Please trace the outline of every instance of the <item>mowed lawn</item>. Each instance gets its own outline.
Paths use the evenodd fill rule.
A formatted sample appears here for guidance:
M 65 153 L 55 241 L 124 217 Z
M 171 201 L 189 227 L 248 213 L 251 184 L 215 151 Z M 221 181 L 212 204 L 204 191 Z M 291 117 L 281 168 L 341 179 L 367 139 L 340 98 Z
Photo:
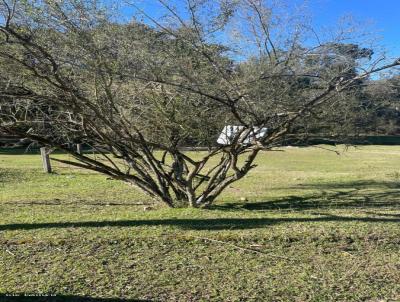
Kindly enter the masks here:
M 68 297 L 68 301 L 78 301 L 83 296 L 102 299 L 117 298 L 121 301 L 400 301 L 400 146 L 364 146 L 356 149 L 351 148 L 340 155 L 318 148 L 283 148 L 284 151 L 265 152 L 258 157 L 258 166 L 245 179 L 228 189 L 211 209 L 169 209 L 158 205 L 148 206 L 150 202 L 146 196 L 129 186 L 101 175 L 53 163 L 55 174 L 43 174 L 41 167 L 40 156 L 36 154 L 29 155 L 0 153 L 0 294 L 53 294 Z M 344 146 L 335 149 L 344 152 Z

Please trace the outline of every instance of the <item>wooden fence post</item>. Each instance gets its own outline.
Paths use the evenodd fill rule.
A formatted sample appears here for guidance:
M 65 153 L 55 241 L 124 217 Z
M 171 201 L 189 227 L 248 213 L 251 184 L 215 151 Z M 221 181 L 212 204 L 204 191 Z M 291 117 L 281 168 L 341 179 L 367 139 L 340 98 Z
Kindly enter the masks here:
M 42 160 L 44 172 L 49 173 L 51 173 L 51 165 L 49 155 L 47 152 L 47 148 L 45 147 L 40 148 L 40 149 Z
M 76 146 L 77 152 L 78 154 L 82 154 L 82 144 L 77 144 Z

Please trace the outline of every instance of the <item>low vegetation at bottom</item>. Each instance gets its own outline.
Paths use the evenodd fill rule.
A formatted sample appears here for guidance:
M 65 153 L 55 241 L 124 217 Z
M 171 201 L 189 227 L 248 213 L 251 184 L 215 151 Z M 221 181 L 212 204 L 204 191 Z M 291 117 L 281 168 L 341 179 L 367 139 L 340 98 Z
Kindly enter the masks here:
M 54 163 L 54 174 L 44 174 L 41 170 L 40 155 L 0 153 L 0 294 L 0 301 L 9 299 L 6 294 L 56 295 L 72 301 L 127 301 L 400 301 L 400 146 L 366 146 L 350 149 L 340 155 L 318 148 L 285 148 L 281 151 L 265 152 L 258 159 L 258 166 L 243 181 L 228 189 L 215 205 L 208 209 L 170 209 L 151 203 L 147 197 L 133 188 L 104 176 Z M 344 147 L 338 147 L 334 150 L 344 151 Z M 68 157 L 57 153 L 55 157 Z

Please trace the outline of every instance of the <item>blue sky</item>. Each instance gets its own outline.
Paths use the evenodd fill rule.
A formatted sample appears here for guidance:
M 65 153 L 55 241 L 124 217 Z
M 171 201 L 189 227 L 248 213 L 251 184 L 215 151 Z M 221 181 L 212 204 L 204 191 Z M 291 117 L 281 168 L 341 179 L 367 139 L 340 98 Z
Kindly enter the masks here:
M 351 14 L 358 20 L 368 20 L 373 21 L 372 28 L 377 31 L 378 35 L 383 38 L 382 44 L 389 50 L 391 55 L 396 55 L 400 58 L 400 0 L 309 0 L 309 6 L 316 25 L 327 24 L 334 24 L 337 19 L 341 16 Z

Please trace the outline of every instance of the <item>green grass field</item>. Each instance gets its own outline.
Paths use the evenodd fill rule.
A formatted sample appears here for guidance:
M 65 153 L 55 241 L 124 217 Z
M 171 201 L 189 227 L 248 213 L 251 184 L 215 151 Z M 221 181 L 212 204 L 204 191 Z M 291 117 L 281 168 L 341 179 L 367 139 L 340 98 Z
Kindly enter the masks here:
M 103 299 L 118 298 L 123 301 L 400 301 L 400 146 L 368 146 L 352 148 L 340 155 L 317 148 L 285 148 L 283 152 L 264 152 L 258 159 L 259 166 L 243 180 L 227 190 L 211 209 L 168 209 L 161 206 L 153 206 L 152 210 L 144 210 L 149 201 L 145 195 L 124 184 L 93 173 L 54 164 L 54 174 L 44 174 L 41 170 L 40 155 L 0 154 L 0 294 L 56 294 L 74 302 L 84 296 Z

